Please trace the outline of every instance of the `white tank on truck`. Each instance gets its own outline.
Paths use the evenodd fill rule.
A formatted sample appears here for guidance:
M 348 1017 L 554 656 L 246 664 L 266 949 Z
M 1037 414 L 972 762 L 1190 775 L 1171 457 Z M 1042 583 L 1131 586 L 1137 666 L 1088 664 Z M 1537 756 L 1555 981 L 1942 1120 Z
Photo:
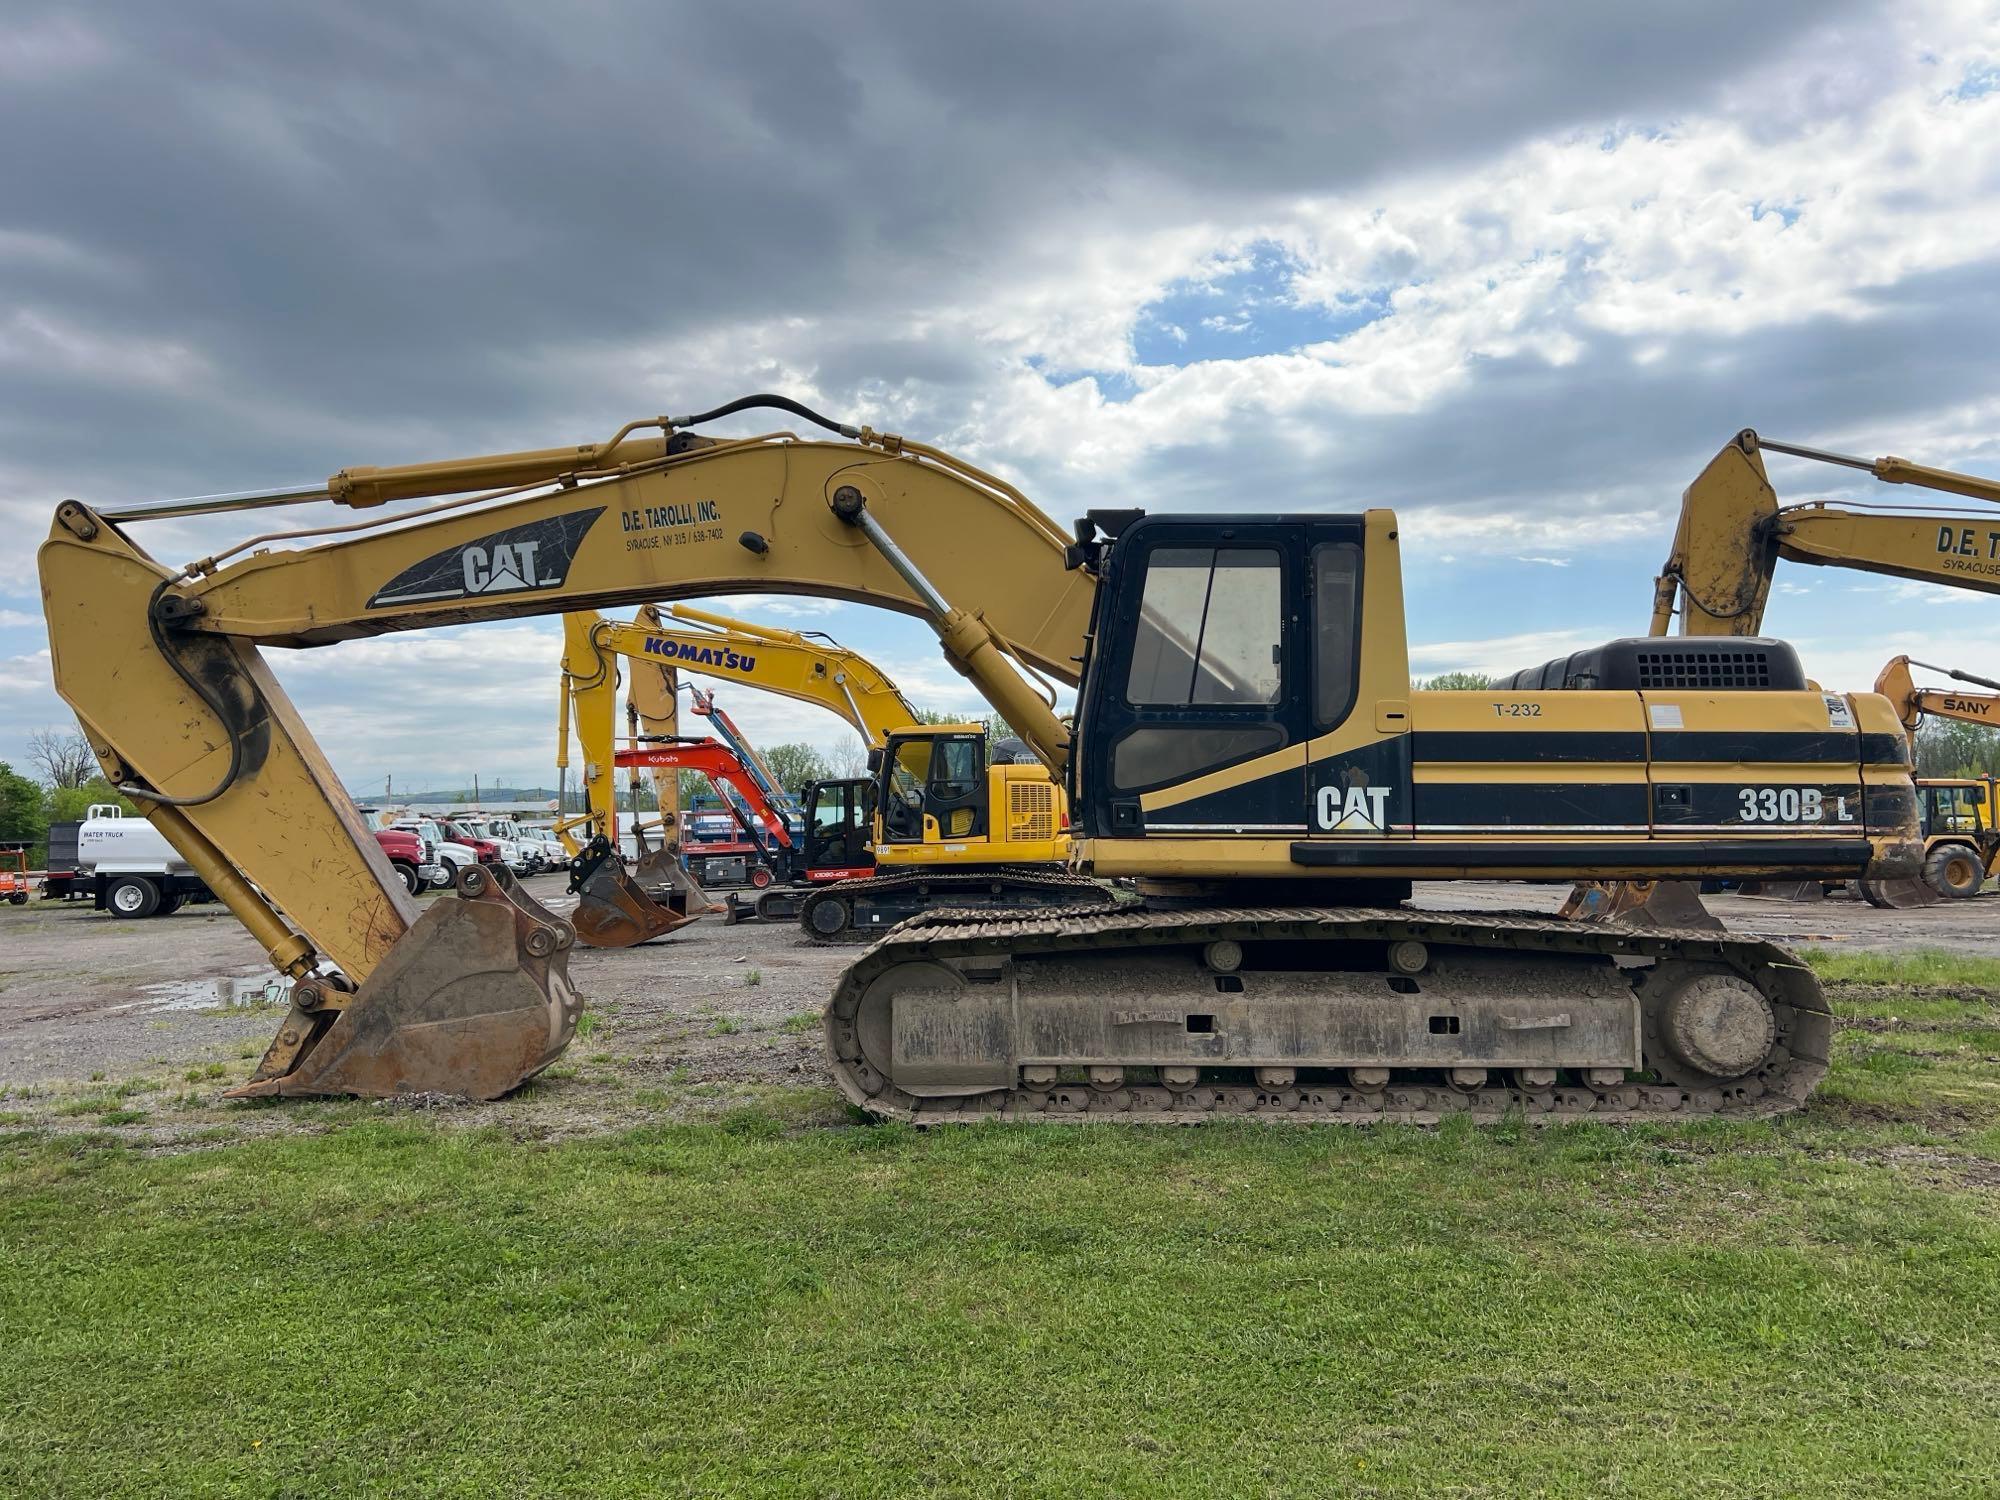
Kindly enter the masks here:
M 116 804 L 92 804 L 77 832 L 76 887 L 93 895 L 96 907 L 124 919 L 170 914 L 185 902 L 214 899 L 208 889 L 145 817 L 125 814 Z

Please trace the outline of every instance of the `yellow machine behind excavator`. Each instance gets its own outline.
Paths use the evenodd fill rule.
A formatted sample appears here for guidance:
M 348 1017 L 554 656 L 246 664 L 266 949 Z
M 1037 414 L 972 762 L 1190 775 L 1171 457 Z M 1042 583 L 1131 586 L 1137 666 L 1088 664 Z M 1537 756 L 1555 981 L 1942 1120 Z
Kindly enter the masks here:
M 1875 906 L 1901 907 L 1974 897 L 2000 873 L 2000 819 L 1993 776 L 1940 777 L 1922 776 L 1916 780 L 1920 824 L 1926 846 L 1921 875 L 1888 883 L 1859 882 L 1860 893 Z M 1926 717 L 1992 727 L 2000 724 L 2000 683 L 1968 672 L 1917 661 L 1901 654 L 1883 665 L 1874 690 L 1891 701 L 1906 729 L 1915 759 L 1918 730 Z M 1927 670 L 1989 691 L 1922 687 L 1915 682 L 1912 667 Z
M 824 1012 L 828 1064 L 840 1089 L 868 1113 L 887 1118 L 1433 1120 L 1451 1113 L 1548 1119 L 1753 1115 L 1796 1107 L 1825 1072 L 1832 1021 L 1811 969 L 1762 939 L 1407 908 L 1412 879 L 1848 878 L 1910 874 L 1921 854 L 1902 727 L 1885 698 L 1814 691 L 1782 642 L 1609 646 L 1569 684 L 1439 694 L 1410 690 L 1397 519 L 1386 509 L 1193 515 L 1096 510 L 1066 533 L 1008 483 L 927 444 L 830 419 L 784 397 L 754 396 L 693 416 L 630 424 L 609 442 L 394 469 L 348 469 L 321 484 L 121 511 L 63 501 L 39 558 L 56 681 L 105 768 L 293 980 L 291 1005 L 248 1093 L 504 1092 L 562 1052 L 582 1004 L 567 977 L 572 928 L 494 872 L 462 872 L 458 900 L 411 902 L 260 653 L 443 624 L 739 593 L 795 592 L 877 604 L 927 619 L 946 653 L 1069 791 L 1078 873 L 1135 880 L 1146 899 L 1107 910 L 928 913 L 892 929 L 846 968 Z M 130 537 L 146 520 L 315 499 L 364 508 L 426 496 L 439 503 L 334 530 L 272 532 L 178 567 L 156 563 Z M 754 408 L 782 410 L 837 436 L 710 439 L 691 429 Z M 1035 677 L 1076 685 L 1074 720 L 1057 715 Z
M 567 656 L 560 682 L 557 749 L 559 804 L 566 800 L 572 722 L 582 740 L 585 811 L 579 816 L 559 815 L 555 830 L 569 858 L 569 890 L 578 897 L 570 922 L 578 939 L 590 947 L 624 948 L 670 934 L 707 913 L 723 910 L 682 866 L 672 848 L 642 851 L 635 867 L 626 867 L 615 797 L 613 747 L 610 734 L 597 731 L 615 720 L 618 677 L 592 655 L 571 672 Z
M 801 844 L 782 858 L 777 882 L 748 902 L 728 901 L 730 919 L 797 920 L 809 935 L 824 940 L 867 935 L 937 905 L 1007 910 L 1110 902 L 1102 885 L 1066 873 L 1071 846 L 1067 800 L 1046 769 L 1024 751 L 1012 755 L 978 723 L 923 724 L 888 676 L 857 652 L 824 639 L 675 605 L 666 624 L 656 613 L 623 625 L 584 611 L 566 614 L 566 668 L 604 676 L 615 672 L 612 656 L 736 682 L 828 709 L 858 730 L 870 753 L 870 777 L 829 779 L 796 789 L 805 808 Z M 587 718 L 579 698 L 577 725 L 588 759 L 605 753 L 614 733 L 601 700 Z

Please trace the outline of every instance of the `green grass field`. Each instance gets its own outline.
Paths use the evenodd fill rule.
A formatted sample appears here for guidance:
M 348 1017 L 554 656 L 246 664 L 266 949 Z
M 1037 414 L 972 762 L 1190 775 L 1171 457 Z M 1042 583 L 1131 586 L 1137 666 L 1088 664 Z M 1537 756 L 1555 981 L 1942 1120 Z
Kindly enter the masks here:
M 0 1140 L 0 1493 L 32 1495 L 602 1494 L 935 1495 L 1989 1495 L 2000 1480 L 2000 965 L 1915 964 L 1913 982 L 1822 957 L 1843 1022 L 1834 1077 L 1804 1114 L 1756 1125 L 1383 1128 L 962 1128 L 931 1133 L 857 1125 L 810 1093 L 714 1121 L 550 1145 L 434 1123 L 334 1113 L 303 1131 L 147 1153 L 100 1134 L 25 1129 Z

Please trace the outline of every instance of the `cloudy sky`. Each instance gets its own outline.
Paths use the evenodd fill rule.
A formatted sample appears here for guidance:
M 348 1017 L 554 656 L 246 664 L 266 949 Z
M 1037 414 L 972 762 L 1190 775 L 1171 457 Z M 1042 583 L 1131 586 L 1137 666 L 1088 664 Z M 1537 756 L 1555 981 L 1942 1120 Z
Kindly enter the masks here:
M 114 504 L 312 479 L 341 468 L 600 439 L 634 415 L 697 409 L 767 388 L 947 446 L 1011 476 L 1061 520 L 1095 504 L 1187 509 L 1401 510 L 1416 671 L 1525 666 L 1576 645 L 1643 630 L 1679 492 L 1734 430 L 2000 475 L 2000 7 L 1960 0 L 1592 6 L 1520 0 L 1410 5 L 1077 3 L 692 6 L 617 1 L 276 5 L 250 0 L 143 6 L 15 0 L 0 11 L 0 759 L 20 760 L 27 731 L 69 720 L 50 686 L 32 551 L 60 497 Z M 558 633 L 553 622 L 390 637 L 272 658 L 351 785 L 549 777 Z M 1862 688 L 1897 650 L 1991 674 L 2000 664 L 2000 607 L 1977 596 L 1820 569 L 1790 568 L 1766 619 L 1828 684 Z M 974 708 L 918 623 L 856 607 L 764 600 L 763 617 L 825 630 L 875 656 L 919 703 Z M 832 718 L 740 691 L 728 704 L 755 736 L 838 743 Z M 177 563 L 243 534 L 243 523 L 143 527 L 142 543 Z M 1833 471 L 1772 459 L 1781 497 L 1871 496 Z

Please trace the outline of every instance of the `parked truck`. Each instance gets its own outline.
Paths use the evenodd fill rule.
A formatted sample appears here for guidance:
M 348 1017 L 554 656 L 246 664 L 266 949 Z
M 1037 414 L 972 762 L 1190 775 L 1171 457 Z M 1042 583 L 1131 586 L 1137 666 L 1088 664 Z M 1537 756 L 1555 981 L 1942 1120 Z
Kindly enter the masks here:
M 126 816 L 116 804 L 93 804 L 78 829 L 75 871 L 69 883 L 69 893 L 90 896 L 98 910 L 108 910 L 118 918 L 140 918 L 173 913 L 186 902 L 213 900 L 213 894 L 153 825 L 141 815 Z
M 79 819 L 51 823 L 48 830 L 46 868 L 40 890 L 43 899 L 66 899 L 85 893 L 81 887 L 77 856 L 82 823 Z

